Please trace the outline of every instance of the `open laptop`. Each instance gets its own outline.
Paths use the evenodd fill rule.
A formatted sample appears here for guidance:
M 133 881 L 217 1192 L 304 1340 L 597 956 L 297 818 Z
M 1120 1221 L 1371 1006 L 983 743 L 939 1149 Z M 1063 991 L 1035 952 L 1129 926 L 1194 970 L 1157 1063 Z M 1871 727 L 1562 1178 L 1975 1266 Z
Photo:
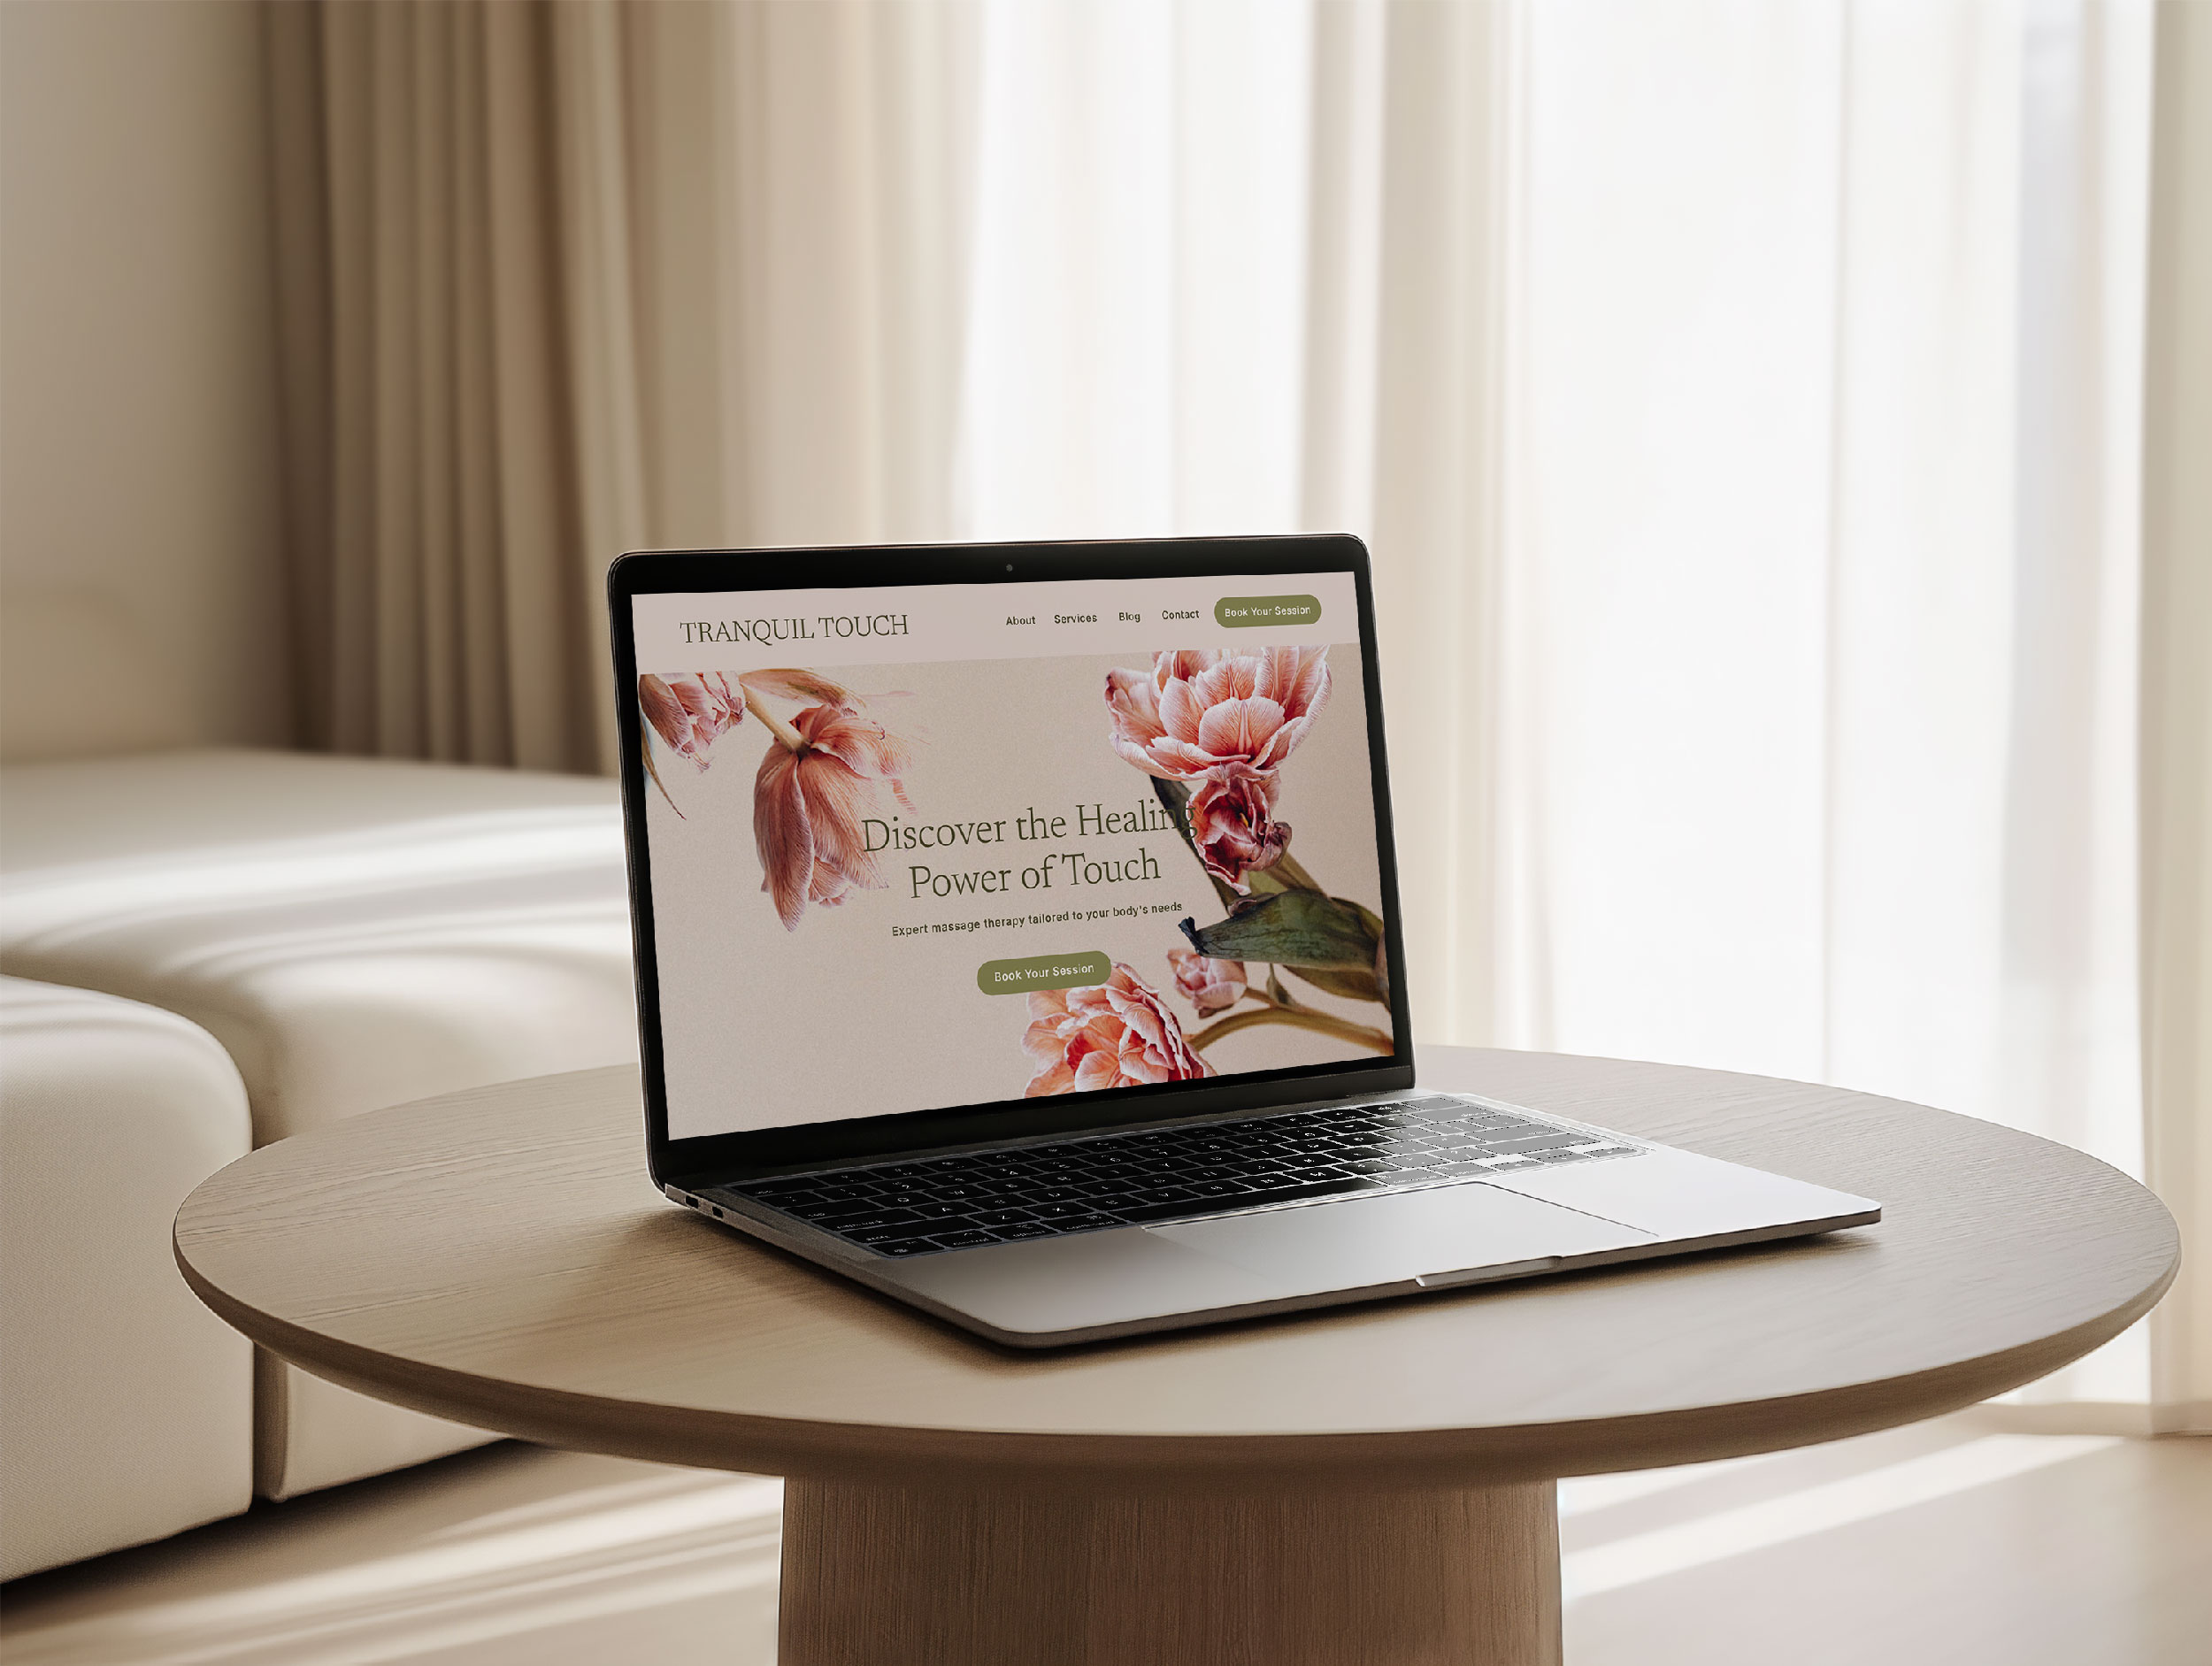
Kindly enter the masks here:
M 1601 1130 L 1533 1106 L 1418 1089 L 1409 1018 L 1367 553 L 1348 535 L 629 555 L 609 573 L 651 1173 L 672 1201 L 1002 1344 L 1054 1346 L 1823 1232 L 1878 1220 L 1874 1202 Z

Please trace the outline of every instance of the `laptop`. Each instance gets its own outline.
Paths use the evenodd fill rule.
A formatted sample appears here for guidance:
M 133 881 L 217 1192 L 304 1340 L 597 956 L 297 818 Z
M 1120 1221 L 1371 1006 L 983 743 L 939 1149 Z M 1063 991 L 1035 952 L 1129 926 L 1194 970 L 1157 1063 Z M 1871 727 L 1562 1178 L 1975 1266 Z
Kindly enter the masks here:
M 1601 1129 L 1541 1106 L 1419 1086 L 1409 1014 L 1369 559 L 1356 538 L 1330 536 L 626 554 L 609 576 L 650 1175 L 671 1202 L 1002 1345 L 1042 1347 L 1537 1276 L 1872 1224 L 1875 1202 Z

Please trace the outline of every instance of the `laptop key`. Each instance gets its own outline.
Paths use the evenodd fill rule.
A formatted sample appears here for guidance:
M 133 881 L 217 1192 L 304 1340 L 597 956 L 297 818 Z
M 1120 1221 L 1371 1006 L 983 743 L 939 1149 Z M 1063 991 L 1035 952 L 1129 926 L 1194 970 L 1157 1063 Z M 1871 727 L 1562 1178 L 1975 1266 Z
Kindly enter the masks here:
M 1241 1209 L 1335 1196 L 1348 1196 L 1379 1188 L 1377 1182 L 1362 1177 L 1348 1177 L 1310 1184 L 1275 1188 L 1268 1191 L 1241 1193 L 1232 1197 L 1191 1202 L 1135 1206 L 1117 1211 L 1124 1221 L 1136 1225 L 1205 1212 L 1210 1202 L 1216 1207 Z
M 905 1239 L 865 1245 L 876 1255 L 889 1257 L 901 1257 L 936 1252 L 941 1247 L 927 1239 Z
M 934 1235 L 936 1244 L 946 1248 L 960 1248 L 983 1246 L 1000 1241 L 991 1232 L 979 1230 L 963 1230 L 939 1233 Z
M 870 1211 L 811 1221 L 811 1225 L 849 1237 L 857 1232 L 891 1226 L 910 1232 L 918 1229 L 922 1217 L 914 1212 L 906 1210 Z
M 763 1202 L 779 1204 L 787 1200 L 812 1200 L 821 1194 L 814 1186 L 794 1182 L 767 1182 L 745 1188 L 745 1194 Z
M 871 1228 L 840 1228 L 835 1235 L 870 1248 L 876 1248 L 885 1243 L 899 1241 L 914 1238 L 918 1229 L 916 1225 L 909 1223 L 889 1225 Z

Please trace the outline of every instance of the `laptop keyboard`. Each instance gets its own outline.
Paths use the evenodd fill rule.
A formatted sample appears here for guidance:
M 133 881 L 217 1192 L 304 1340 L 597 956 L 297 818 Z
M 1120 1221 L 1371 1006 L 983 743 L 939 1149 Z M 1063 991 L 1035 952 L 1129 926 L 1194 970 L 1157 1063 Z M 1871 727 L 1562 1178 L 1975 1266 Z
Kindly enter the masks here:
M 1614 1138 L 1457 1098 L 1430 1095 L 1391 1102 L 1273 1114 L 1248 1119 L 1087 1136 L 1069 1140 L 794 1175 L 722 1188 L 883 1256 L 902 1257 L 1324 1199 L 1407 1189 L 1563 1163 L 1635 1155 L 1642 1148 Z

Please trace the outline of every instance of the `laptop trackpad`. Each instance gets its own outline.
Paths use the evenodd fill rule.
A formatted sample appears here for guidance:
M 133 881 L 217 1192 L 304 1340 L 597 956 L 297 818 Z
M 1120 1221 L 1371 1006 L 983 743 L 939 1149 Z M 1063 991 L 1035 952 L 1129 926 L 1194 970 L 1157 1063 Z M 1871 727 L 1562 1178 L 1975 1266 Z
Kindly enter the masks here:
M 1367 1197 L 1146 1228 L 1153 1235 L 1303 1291 L 1347 1290 L 1488 1268 L 1539 1270 L 1551 1259 L 1651 1242 L 1656 1235 L 1475 1182 L 1378 1197 Z

